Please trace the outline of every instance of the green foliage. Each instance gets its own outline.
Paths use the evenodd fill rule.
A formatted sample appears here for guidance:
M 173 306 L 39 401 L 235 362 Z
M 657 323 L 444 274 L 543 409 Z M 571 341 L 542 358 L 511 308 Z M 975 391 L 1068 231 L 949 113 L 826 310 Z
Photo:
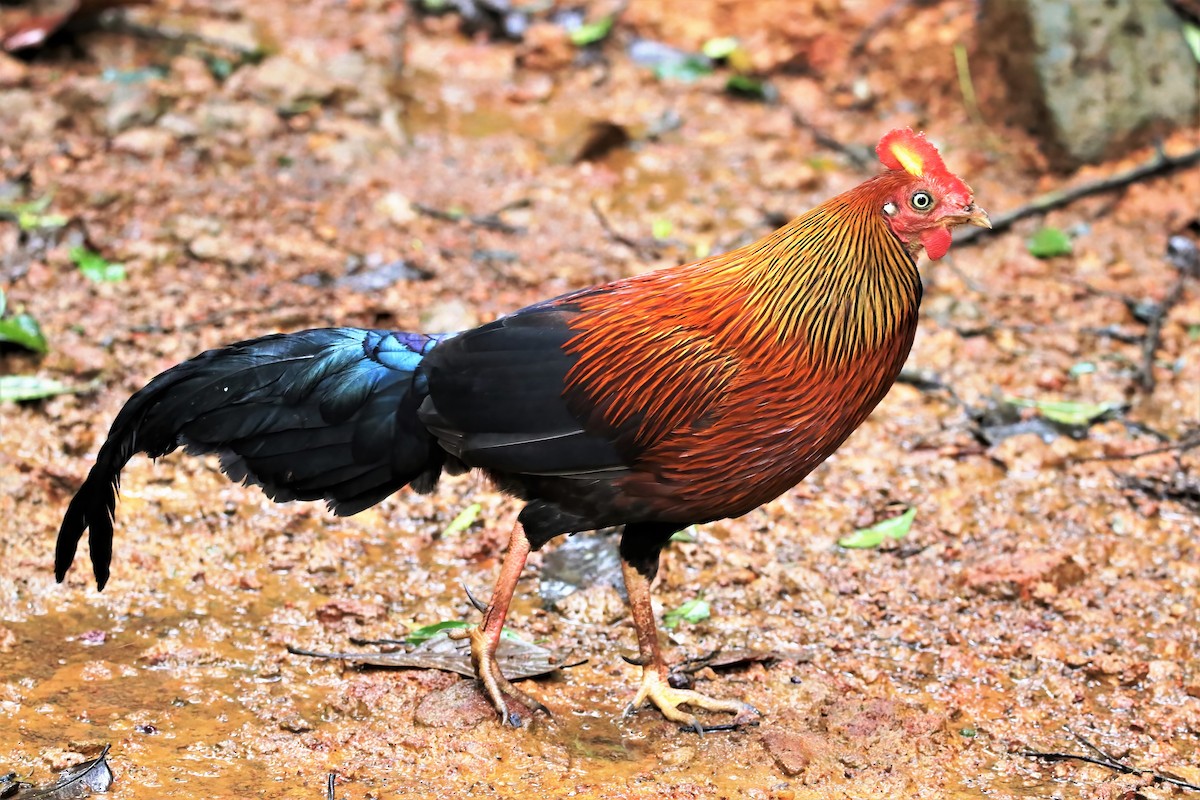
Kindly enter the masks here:
M 673 224 L 670 220 L 663 218 L 653 220 L 651 232 L 654 239 L 662 241 L 669 238 L 673 232 Z
M 16 220 L 21 230 L 25 231 L 54 229 L 64 227 L 69 220 L 65 215 L 46 213 L 51 201 L 51 196 L 47 195 L 36 200 L 23 203 L 0 203 L 0 216 Z
M 697 528 L 694 524 L 684 529 L 676 532 L 670 537 L 669 541 L 673 542 L 690 543 L 697 541 Z
M 42 399 L 63 394 L 73 393 L 83 390 L 52 379 L 29 375 L 9 375 L 0 377 L 0 403 L 7 402 L 22 402 Z
M 1195 60 L 1200 64 L 1200 27 L 1193 23 L 1188 22 L 1183 25 L 1183 32 L 1184 38 Z
M 902 539 L 910 532 L 916 513 L 915 506 L 900 515 L 858 530 L 853 533 L 838 540 L 839 546 L 852 549 L 870 549 L 879 547 L 883 542 L 889 539 L 896 540 Z
M 698 55 L 692 55 L 677 61 L 667 62 L 657 65 L 654 69 L 655 76 L 660 80 L 674 80 L 686 83 L 690 83 L 704 76 L 711 74 L 714 70 L 711 60 Z
M 48 353 L 48 343 L 37 321 L 30 314 L 19 314 L 5 318 L 4 314 L 6 309 L 6 297 L 4 292 L 0 289 L 0 343 L 12 344 L 39 353 Z
M 1029 253 L 1040 259 L 1044 259 L 1071 254 L 1073 249 L 1071 240 L 1068 234 L 1060 229 L 1049 227 L 1044 227 L 1036 232 L 1027 243 Z
M 601 42 L 611 33 L 616 18 L 610 15 L 593 22 L 584 24 L 569 32 L 570 42 L 579 47 L 583 47 Z
M 1034 400 L 1019 398 L 1006 398 L 1006 402 L 1019 407 L 1036 409 L 1041 416 L 1048 420 L 1065 425 L 1080 426 L 1087 426 L 1104 415 L 1120 409 L 1123 404 L 1111 402 L 1092 403 L 1068 401 Z
M 664 614 L 663 623 L 667 629 L 675 629 L 682 621 L 694 624 L 710 618 L 711 612 L 709 603 L 701 597 L 699 597 L 684 603 L 677 608 L 668 611 Z
M 748 99 L 763 101 L 770 101 L 774 95 L 772 87 L 761 79 L 742 74 L 734 74 L 727 79 L 725 90 L 731 94 Z
M 720 60 L 728 58 L 740 49 L 740 41 L 735 37 L 726 36 L 710 39 L 703 45 L 702 52 L 709 58 L 715 60 Z
M 126 271 L 123 264 L 109 262 L 101 255 L 81 246 L 72 247 L 69 253 L 70 258 L 84 276 L 96 283 L 113 283 L 125 281 Z
M 443 537 L 447 537 L 459 534 L 464 532 L 475 522 L 482 507 L 480 503 L 472 503 L 462 510 L 443 530 L 441 534 Z
M 442 631 L 468 629 L 474 627 L 472 623 L 461 620 L 446 620 L 413 629 L 404 640 L 407 645 L 419 645 L 429 640 Z M 503 628 L 501 634 L 502 638 L 517 641 L 521 641 L 520 637 L 507 628 Z

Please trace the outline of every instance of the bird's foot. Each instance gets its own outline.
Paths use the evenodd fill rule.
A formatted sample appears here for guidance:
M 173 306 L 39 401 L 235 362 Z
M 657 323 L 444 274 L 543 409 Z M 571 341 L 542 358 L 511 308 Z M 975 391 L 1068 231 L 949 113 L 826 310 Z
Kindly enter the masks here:
M 522 710 L 528 716 L 541 712 L 552 718 L 550 710 L 543 704 L 528 694 L 514 686 L 502 673 L 495 657 L 494 647 L 489 646 L 489 638 L 483 628 L 476 627 L 470 629 L 450 631 L 449 636 L 453 639 L 466 639 L 470 642 L 472 666 L 489 699 L 500 715 L 502 724 L 516 728 L 523 724 Z M 513 705 L 519 706 L 520 711 L 514 709 Z
M 735 729 L 750 724 L 755 724 L 759 713 L 754 707 L 740 701 L 713 698 L 693 690 L 672 688 L 657 670 L 644 667 L 642 682 L 634 699 L 625 709 L 624 716 L 629 716 L 648 701 L 658 708 L 666 718 L 702 735 L 706 732 Z M 731 723 L 712 726 L 703 726 L 694 715 L 679 710 L 679 705 L 687 705 L 704 710 L 729 713 L 737 715 Z

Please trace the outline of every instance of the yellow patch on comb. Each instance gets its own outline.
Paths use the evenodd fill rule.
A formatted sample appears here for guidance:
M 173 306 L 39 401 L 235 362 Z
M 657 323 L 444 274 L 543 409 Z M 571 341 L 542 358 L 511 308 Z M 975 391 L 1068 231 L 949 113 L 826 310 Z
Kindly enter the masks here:
M 907 172 L 916 177 L 922 177 L 924 170 L 924 163 L 922 157 L 915 151 L 907 147 L 900 142 L 894 142 L 891 146 L 890 151 L 894 158 L 903 168 Z
M 889 169 L 902 170 L 915 177 L 922 178 L 946 172 L 945 166 L 938 151 L 922 134 L 916 133 L 907 127 L 890 131 L 882 137 L 876 148 L 876 152 L 883 165 Z

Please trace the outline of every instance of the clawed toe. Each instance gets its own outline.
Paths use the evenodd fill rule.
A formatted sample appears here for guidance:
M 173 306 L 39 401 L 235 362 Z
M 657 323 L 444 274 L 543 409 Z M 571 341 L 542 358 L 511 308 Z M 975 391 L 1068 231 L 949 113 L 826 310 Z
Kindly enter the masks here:
M 650 701 L 667 719 L 701 735 L 708 732 L 737 729 L 747 725 L 756 724 L 759 713 L 753 706 L 739 701 L 716 699 L 690 689 L 674 689 L 662 678 L 658 671 L 649 669 L 644 671 L 641 685 L 634 699 L 625 709 L 623 715 L 628 717 L 645 703 Z M 680 710 L 682 704 L 709 711 L 731 713 L 736 715 L 732 722 L 709 726 L 702 725 L 696 716 Z

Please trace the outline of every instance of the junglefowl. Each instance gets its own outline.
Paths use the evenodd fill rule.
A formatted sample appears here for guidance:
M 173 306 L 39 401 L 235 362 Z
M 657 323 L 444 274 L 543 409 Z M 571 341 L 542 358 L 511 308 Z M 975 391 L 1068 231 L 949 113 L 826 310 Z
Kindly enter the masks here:
M 662 549 L 672 534 L 690 525 L 743 515 L 791 488 L 828 457 L 860 425 L 893 384 L 914 340 L 922 289 L 915 260 L 922 248 L 935 260 L 948 253 L 952 228 L 966 222 L 990 228 L 989 218 L 923 135 L 901 128 L 885 135 L 876 150 L 886 171 L 814 208 L 765 238 L 728 253 L 615 281 L 526 307 L 483 326 L 449 335 L 333 327 L 259 338 L 205 352 L 160 374 L 132 396 L 117 416 L 86 480 L 70 503 L 58 536 L 55 569 L 62 582 L 86 528 L 95 578 L 102 589 L 109 576 L 115 504 L 121 469 L 137 451 L 158 458 L 182 445 L 189 453 L 216 453 L 230 479 L 259 486 L 275 502 L 323 499 L 338 516 L 359 513 L 405 486 L 429 493 L 442 475 L 481 469 L 504 491 L 523 501 L 490 602 L 469 637 L 473 669 L 505 724 L 521 725 L 520 713 L 546 709 L 503 677 L 494 656 L 511 598 L 528 554 L 561 534 L 624 525 L 619 547 L 643 676 L 628 713 L 650 700 L 670 720 L 704 730 L 680 705 L 733 714 L 753 713 L 747 705 L 669 686 L 649 593 Z

